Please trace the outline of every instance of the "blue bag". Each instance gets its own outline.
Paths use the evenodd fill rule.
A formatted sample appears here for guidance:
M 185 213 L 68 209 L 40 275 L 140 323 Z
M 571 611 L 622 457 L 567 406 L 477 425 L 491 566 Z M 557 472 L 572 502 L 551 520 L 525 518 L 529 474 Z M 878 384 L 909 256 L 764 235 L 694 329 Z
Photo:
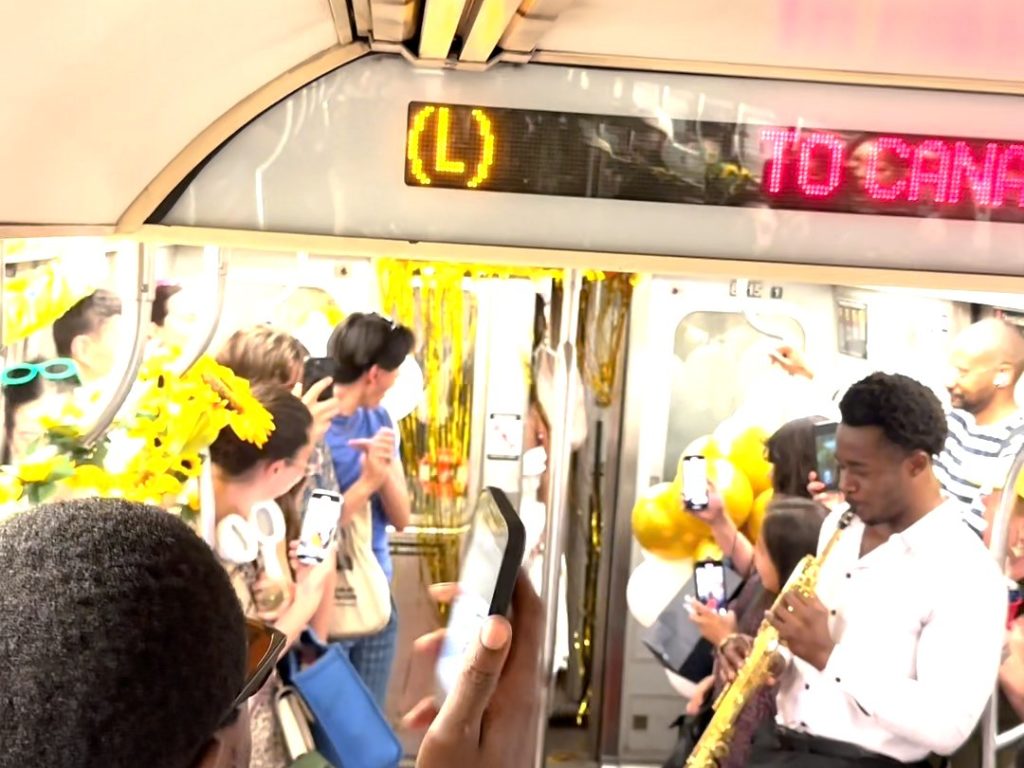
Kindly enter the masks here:
M 283 681 L 299 692 L 313 716 L 311 728 L 317 749 L 336 768 L 396 768 L 401 761 L 403 750 L 393 731 L 357 672 L 339 645 L 324 645 L 311 631 L 305 630 L 297 646 L 288 653 L 278 667 Z M 300 663 L 316 659 L 308 666 L 302 667 Z

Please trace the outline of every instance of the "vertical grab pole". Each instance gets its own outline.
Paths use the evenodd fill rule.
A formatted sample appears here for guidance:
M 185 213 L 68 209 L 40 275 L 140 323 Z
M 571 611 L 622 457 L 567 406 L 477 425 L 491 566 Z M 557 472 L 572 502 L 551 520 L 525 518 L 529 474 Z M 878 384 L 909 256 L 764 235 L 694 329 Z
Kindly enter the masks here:
M 1011 521 L 1016 497 L 1015 487 L 1017 478 L 1024 467 L 1024 447 L 1015 457 L 1005 482 L 1002 495 L 991 525 L 990 551 L 1001 571 L 1005 569 L 1008 546 L 1009 525 Z M 999 711 L 999 685 L 997 681 L 996 687 L 984 711 L 981 722 L 982 748 L 982 768 L 996 768 L 998 715 Z
M 551 415 L 552 429 L 550 435 L 551 455 L 548 466 L 549 477 L 543 589 L 541 595 L 545 609 L 545 640 L 540 661 L 541 669 L 540 699 L 537 716 L 537 740 L 534 764 L 535 768 L 543 768 L 546 756 L 546 733 L 553 680 L 551 674 L 557 630 L 558 602 L 564 526 L 569 498 L 568 475 L 576 389 L 580 383 L 575 358 L 582 284 L 582 276 L 577 269 L 565 270 L 560 319 L 560 329 L 556 368 L 559 413 Z
M 126 370 L 106 406 L 98 417 L 96 422 L 83 439 L 84 446 L 90 447 L 100 439 L 111 424 L 130 393 L 141 365 L 145 349 L 146 329 L 150 319 L 155 287 L 154 275 L 155 251 L 139 242 L 137 256 L 136 315 L 133 345 Z
M 182 373 L 187 372 L 207 350 L 218 330 L 224 307 L 226 292 L 226 284 L 229 267 L 228 255 L 225 249 L 215 246 L 205 246 L 204 251 L 204 258 L 207 268 L 216 273 L 216 292 L 213 311 L 207 328 L 196 344 L 183 353 L 179 366 Z

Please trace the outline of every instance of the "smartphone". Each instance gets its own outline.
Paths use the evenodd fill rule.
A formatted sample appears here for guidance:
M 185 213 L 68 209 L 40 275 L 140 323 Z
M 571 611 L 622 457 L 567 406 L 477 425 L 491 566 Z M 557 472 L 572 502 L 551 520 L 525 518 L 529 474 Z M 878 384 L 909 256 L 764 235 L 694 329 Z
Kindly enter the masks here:
M 326 556 L 329 547 L 335 538 L 342 511 L 343 498 L 341 494 L 321 489 L 317 489 L 312 491 L 302 522 L 299 542 L 296 555 L 300 561 L 309 564 L 316 564 L 322 562 Z
M 503 491 L 489 486 L 481 493 L 474 510 L 470 530 L 465 544 L 459 581 L 459 592 L 452 606 L 448 625 L 436 671 L 439 694 L 443 697 L 450 693 L 463 667 L 467 650 L 478 635 L 487 616 L 508 614 L 515 584 L 524 557 L 525 531 L 519 516 Z
M 706 458 L 701 455 L 691 455 L 683 457 L 683 476 L 684 504 L 687 510 L 694 511 L 700 511 L 708 508 L 709 500 L 707 490 L 707 465 Z
M 336 367 L 335 361 L 327 356 L 318 358 L 310 358 L 305 361 L 303 368 L 303 393 L 307 392 L 313 385 L 325 378 L 333 378 Z M 317 399 L 318 403 L 328 400 L 333 396 L 333 387 L 327 386 Z
M 706 560 L 697 563 L 694 568 L 694 580 L 696 597 L 698 601 L 711 608 L 720 612 L 725 612 L 727 605 L 727 597 L 725 579 L 726 568 L 721 561 L 713 560 Z
M 830 421 L 816 424 L 814 428 L 814 433 L 816 460 L 816 471 L 819 481 L 825 485 L 825 490 L 832 491 L 838 490 L 839 484 L 839 471 L 836 456 L 836 433 L 838 424 Z

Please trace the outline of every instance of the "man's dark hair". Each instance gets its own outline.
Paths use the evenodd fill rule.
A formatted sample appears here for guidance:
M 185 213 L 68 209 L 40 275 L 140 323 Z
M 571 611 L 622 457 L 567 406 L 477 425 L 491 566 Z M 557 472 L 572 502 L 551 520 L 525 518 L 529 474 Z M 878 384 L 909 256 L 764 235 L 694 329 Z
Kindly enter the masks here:
M 0 524 L 0 707 L 0 768 L 140 768 L 187 768 L 224 720 L 246 677 L 247 636 L 243 613 L 227 575 L 208 546 L 179 519 L 159 509 L 118 499 L 86 499 L 43 505 Z
M 312 424 L 312 415 L 300 399 L 276 384 L 262 383 L 253 387 L 252 393 L 273 417 L 274 429 L 266 443 L 261 447 L 241 439 L 230 426 L 224 427 L 209 448 L 212 462 L 230 477 L 239 477 L 253 468 L 260 461 L 271 462 L 294 457 L 309 440 L 309 431 Z
M 398 368 L 413 348 L 415 339 L 411 330 L 377 314 L 352 313 L 343 323 L 336 327 L 328 342 L 328 355 L 336 362 L 335 381 L 341 384 L 349 384 L 356 381 L 375 364 L 386 370 L 392 371 Z
M 881 428 L 888 441 L 908 452 L 920 450 L 934 457 L 943 450 L 948 431 L 946 418 L 939 400 L 931 390 L 919 382 L 905 375 L 876 372 L 855 384 L 846 392 L 840 404 L 843 423 L 852 427 L 875 426 Z
M 72 342 L 79 336 L 95 333 L 106 319 L 122 314 L 122 303 L 119 297 L 111 291 L 100 289 L 82 299 L 74 305 L 61 317 L 53 323 L 53 336 L 57 355 L 61 357 L 71 357 Z

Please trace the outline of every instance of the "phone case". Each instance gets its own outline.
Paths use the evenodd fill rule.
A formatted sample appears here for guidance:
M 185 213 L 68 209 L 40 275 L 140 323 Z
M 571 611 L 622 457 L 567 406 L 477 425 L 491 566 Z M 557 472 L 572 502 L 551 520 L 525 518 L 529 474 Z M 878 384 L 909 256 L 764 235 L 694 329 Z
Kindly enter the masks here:
M 525 553 L 525 528 L 516 511 L 504 491 L 495 487 L 487 487 L 486 491 L 492 496 L 508 530 L 508 544 L 500 568 L 497 582 L 489 613 L 493 615 L 507 615 L 511 603 L 516 581 Z

